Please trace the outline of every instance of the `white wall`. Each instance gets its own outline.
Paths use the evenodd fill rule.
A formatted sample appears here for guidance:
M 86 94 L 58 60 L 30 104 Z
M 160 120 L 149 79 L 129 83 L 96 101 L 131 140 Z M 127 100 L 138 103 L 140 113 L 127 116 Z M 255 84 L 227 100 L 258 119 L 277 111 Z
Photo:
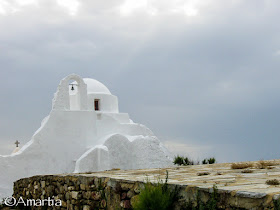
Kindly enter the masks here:
M 95 94 L 88 94 L 88 106 L 89 110 L 94 110 L 94 101 L 95 99 L 99 99 L 99 107 L 101 112 L 108 112 L 115 113 L 119 113 L 118 104 L 118 99 L 116 96 L 107 94 L 97 93 Z
M 12 190 L 13 182 L 20 178 L 40 174 L 72 173 L 75 167 L 75 162 L 83 153 L 87 151 L 87 146 L 96 138 L 96 113 L 89 111 L 59 111 L 53 110 L 48 119 L 46 119 L 42 126 L 34 135 L 29 143 L 23 146 L 19 152 L 14 155 L 8 156 L 0 156 L 0 197 L 12 194 Z M 8 192 L 5 188 L 9 188 Z

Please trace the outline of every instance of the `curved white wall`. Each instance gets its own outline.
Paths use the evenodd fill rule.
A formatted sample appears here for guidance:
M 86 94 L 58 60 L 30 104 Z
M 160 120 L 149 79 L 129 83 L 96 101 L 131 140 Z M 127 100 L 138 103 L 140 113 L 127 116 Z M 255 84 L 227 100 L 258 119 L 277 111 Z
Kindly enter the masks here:
M 94 100 L 97 99 L 99 100 L 99 107 L 101 112 L 108 112 L 115 113 L 119 113 L 118 104 L 118 99 L 116 96 L 107 94 L 98 93 L 92 94 L 93 93 L 89 94 L 88 95 L 88 104 L 89 110 L 94 110 Z

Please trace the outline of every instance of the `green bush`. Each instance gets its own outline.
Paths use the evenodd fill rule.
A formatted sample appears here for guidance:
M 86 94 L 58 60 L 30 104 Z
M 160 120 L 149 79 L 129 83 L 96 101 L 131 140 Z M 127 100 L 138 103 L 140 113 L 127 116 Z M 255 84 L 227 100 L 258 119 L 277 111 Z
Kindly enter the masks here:
M 276 210 L 280 210 L 280 200 L 273 200 L 274 209 Z
M 194 161 L 187 157 L 185 157 L 177 155 L 174 159 L 173 163 L 176 165 L 195 165 Z M 197 166 L 199 164 L 199 160 L 197 164 L 196 162 Z
M 204 159 L 202 162 L 202 164 L 207 164 L 208 163 L 207 159 Z
M 184 165 L 194 165 L 194 161 L 193 161 L 187 157 L 185 157 L 184 160 Z
M 216 159 L 213 157 L 214 158 L 209 158 L 208 161 L 209 164 L 213 164 L 216 163 Z
M 206 159 L 205 158 L 202 162 L 202 164 L 212 164 L 216 163 L 216 159 L 213 157 L 212 158 Z
M 184 158 L 178 155 L 174 158 L 173 164 L 174 163 L 176 165 L 184 165 Z
M 139 197 L 135 203 L 133 203 L 133 209 L 138 210 L 170 210 L 174 208 L 174 206 L 175 202 L 179 200 L 178 192 L 179 192 L 177 187 L 176 186 L 174 190 L 169 189 L 167 184 L 168 178 L 168 173 L 167 171 L 165 183 L 159 180 L 157 184 L 152 184 L 151 182 L 147 181 L 144 186 L 144 189 L 140 191 Z
M 176 165 L 199 165 L 200 163 L 199 161 L 195 162 L 188 157 L 180 156 L 178 155 L 174 157 L 174 159 L 173 163 Z M 213 156 L 212 158 L 204 159 L 202 162 L 202 164 L 212 164 L 216 163 L 216 160 Z

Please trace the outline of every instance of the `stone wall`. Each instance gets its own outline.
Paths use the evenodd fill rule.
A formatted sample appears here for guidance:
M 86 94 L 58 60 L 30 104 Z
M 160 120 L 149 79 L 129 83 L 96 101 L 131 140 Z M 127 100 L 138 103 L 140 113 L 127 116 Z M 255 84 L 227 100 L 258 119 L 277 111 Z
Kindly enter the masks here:
M 21 195 L 24 200 L 29 199 L 46 199 L 51 196 L 55 199 L 59 199 L 63 202 L 61 207 L 35 207 L 32 209 L 80 209 L 84 210 L 97 209 L 107 209 L 111 210 L 120 209 L 131 209 L 133 204 L 137 199 L 140 189 L 144 186 L 143 182 L 123 180 L 105 177 L 97 177 L 92 174 L 75 174 L 71 175 L 54 175 L 36 176 L 19 180 L 14 183 L 14 196 L 17 200 Z M 215 191 L 219 194 L 219 207 L 223 209 L 274 209 L 273 198 L 263 193 L 255 193 L 239 192 L 220 190 Z M 206 203 L 212 197 L 214 188 L 199 188 L 194 186 L 180 185 L 175 185 L 169 184 L 169 188 L 178 187 L 181 198 L 176 204 L 176 209 L 187 209 L 191 202 L 195 205 L 197 205 L 197 199 L 199 194 L 199 202 Z
M 36 176 L 29 178 L 21 179 L 14 183 L 14 196 L 17 200 L 21 195 L 24 200 L 29 199 L 46 199 L 54 196 L 54 199 L 59 199 L 62 201 L 62 205 L 61 209 L 81 209 L 85 210 L 96 209 L 130 209 L 135 195 L 139 194 L 142 183 L 126 181 L 120 181 L 108 178 L 101 177 L 71 176 L 65 176 L 48 175 L 44 176 Z M 39 209 L 38 207 L 33 209 Z

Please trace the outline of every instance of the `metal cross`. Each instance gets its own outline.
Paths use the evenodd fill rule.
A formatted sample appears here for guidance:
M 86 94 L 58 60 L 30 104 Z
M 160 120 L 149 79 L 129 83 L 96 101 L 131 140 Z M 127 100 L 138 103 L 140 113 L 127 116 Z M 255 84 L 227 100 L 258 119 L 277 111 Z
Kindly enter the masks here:
M 17 148 L 20 143 L 18 140 L 15 142 L 16 146 Z

